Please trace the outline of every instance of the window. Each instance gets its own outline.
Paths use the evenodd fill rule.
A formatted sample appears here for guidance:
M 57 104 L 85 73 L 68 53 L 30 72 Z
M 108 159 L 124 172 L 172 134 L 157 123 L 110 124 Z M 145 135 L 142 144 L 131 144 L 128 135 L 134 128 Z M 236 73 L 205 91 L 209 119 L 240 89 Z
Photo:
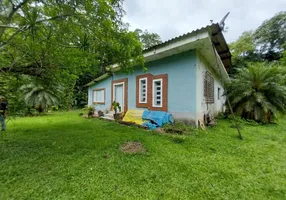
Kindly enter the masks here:
M 141 78 L 143 79 L 139 79 L 139 103 L 147 103 L 147 78 Z
M 161 79 L 156 79 L 154 80 L 153 81 L 153 107 L 162 107 L 162 86 L 163 80 Z
M 214 102 L 214 80 L 212 76 L 211 76 L 209 72 L 207 72 L 205 73 L 204 82 L 204 92 L 205 102 L 209 104 L 215 103 Z
M 218 87 L 218 100 L 220 100 L 221 94 L 221 88 Z
M 104 104 L 105 102 L 105 89 L 97 89 L 93 90 L 93 103 Z
M 139 108 L 147 108 L 151 110 L 158 111 L 163 111 L 167 112 L 168 110 L 168 75 L 166 74 L 153 75 L 149 73 L 150 74 L 144 74 L 136 76 L 136 107 Z
M 151 101 L 152 93 L 152 82 L 153 76 L 150 74 L 144 74 L 136 76 L 136 107 L 141 108 L 147 108 L 152 107 L 152 99 Z

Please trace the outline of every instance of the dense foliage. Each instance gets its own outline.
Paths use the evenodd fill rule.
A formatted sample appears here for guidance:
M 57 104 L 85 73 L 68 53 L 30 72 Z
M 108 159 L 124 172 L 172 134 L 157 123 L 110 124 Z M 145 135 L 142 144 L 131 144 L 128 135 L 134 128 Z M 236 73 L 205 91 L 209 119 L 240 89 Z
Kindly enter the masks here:
M 270 19 L 263 22 L 263 24 L 254 31 L 247 31 L 242 34 L 237 41 L 230 44 L 231 52 L 233 56 L 233 67 L 230 73 L 232 76 L 235 72 L 235 68 L 246 67 L 248 62 L 268 62 L 279 61 L 283 56 L 283 51 L 285 51 L 286 37 L 286 12 L 280 12 Z
M 18 5 L 14 5 L 12 1 L 3 1 L 4 9 L 1 14 L 1 21 L 4 25 L 2 26 L 0 34 L 1 60 L 1 71 L 6 72 L 19 73 L 49 79 L 51 75 L 60 71 L 64 70 L 76 75 L 80 74 L 83 68 L 95 71 L 111 63 L 120 63 L 124 69 L 132 68 L 135 62 L 140 61 L 141 49 L 141 44 L 137 40 L 136 34 L 128 31 L 121 21 L 121 17 L 123 13 L 120 0 L 105 0 L 59 1 L 47 0 L 33 1 L 23 0 L 18 2 Z
M 1 82 L 5 83 L 2 87 L 0 95 L 9 99 L 9 103 L 11 106 L 11 95 L 19 91 L 11 89 L 11 79 L 19 85 L 25 85 L 27 79 L 32 84 L 47 88 L 52 84 L 56 87 L 61 87 L 63 91 L 59 99 L 62 107 L 70 108 L 75 102 L 77 89 L 82 86 L 77 83 L 87 82 L 94 78 L 100 74 L 104 73 L 107 66 L 113 63 L 119 63 L 123 71 L 128 72 L 132 71 L 135 65 L 143 65 L 142 45 L 138 38 L 137 33 L 128 31 L 128 26 L 121 21 L 124 14 L 122 7 L 122 0 L 80 0 L 76 1 L 72 0 L 61 1 L 47 0 L 5 0 L 0 2 L 0 64 Z M 79 81 L 80 77 L 89 78 L 88 80 Z
M 282 46 L 285 44 L 286 40 L 286 11 L 276 14 L 275 16 L 268 20 L 264 21 L 262 25 L 259 27 L 257 29 L 254 33 L 254 39 L 256 43 L 256 44 L 259 48 L 259 53 L 263 55 L 264 58 L 270 61 L 280 59 L 282 55 L 280 54 L 286 49 Z

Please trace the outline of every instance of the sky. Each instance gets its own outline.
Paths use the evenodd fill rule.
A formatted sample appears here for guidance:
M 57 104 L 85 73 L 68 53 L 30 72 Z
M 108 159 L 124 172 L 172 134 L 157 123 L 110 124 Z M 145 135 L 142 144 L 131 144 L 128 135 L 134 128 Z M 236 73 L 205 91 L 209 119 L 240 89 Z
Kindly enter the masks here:
M 150 32 L 156 33 L 160 35 L 162 40 L 164 41 L 191 31 L 211 24 L 210 20 L 213 20 L 214 23 L 218 22 L 229 12 L 231 13 L 225 21 L 228 31 L 224 34 L 227 42 L 234 42 L 245 31 L 254 30 L 260 26 L 264 20 L 268 19 L 284 9 L 286 11 L 286 0 L 125 0 L 124 7 L 126 14 L 124 21 L 130 24 L 130 29 L 134 30 L 137 28 L 144 30 L 146 29 Z

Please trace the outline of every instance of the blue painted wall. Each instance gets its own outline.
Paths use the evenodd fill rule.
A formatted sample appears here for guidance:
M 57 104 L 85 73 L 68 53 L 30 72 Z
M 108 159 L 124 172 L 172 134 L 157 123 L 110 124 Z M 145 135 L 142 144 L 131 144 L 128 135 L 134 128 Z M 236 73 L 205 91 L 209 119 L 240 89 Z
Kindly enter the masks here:
M 172 113 L 172 112 L 181 113 L 196 113 L 196 51 L 189 51 L 179 54 L 175 55 L 155 61 L 146 64 L 148 71 L 144 73 L 141 68 L 135 69 L 135 72 L 129 75 L 122 73 L 118 73 L 113 76 L 99 82 L 89 88 L 89 105 L 93 104 L 92 103 L 92 90 L 96 88 L 106 88 L 106 105 L 97 105 L 96 108 L 101 110 L 110 109 L 111 101 L 111 81 L 120 79 L 124 78 L 128 78 L 128 109 L 139 109 L 136 106 L 136 76 L 141 74 L 150 73 L 154 75 L 168 74 L 168 111 Z

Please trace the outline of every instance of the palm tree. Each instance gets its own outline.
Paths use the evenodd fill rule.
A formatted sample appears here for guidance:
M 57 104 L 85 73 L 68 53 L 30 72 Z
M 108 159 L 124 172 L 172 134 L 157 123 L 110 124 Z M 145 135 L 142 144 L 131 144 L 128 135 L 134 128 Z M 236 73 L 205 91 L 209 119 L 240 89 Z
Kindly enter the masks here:
M 43 86 L 43 85 L 32 83 L 28 83 L 30 84 L 23 85 L 20 89 L 22 92 L 24 101 L 29 108 L 33 107 L 37 109 L 40 113 L 44 111 L 48 106 L 53 106 L 58 105 L 58 103 L 57 90 L 46 87 Z
M 256 63 L 250 65 L 246 68 L 238 69 L 238 72 L 228 86 L 228 97 L 234 110 L 238 114 L 243 118 L 247 119 L 251 119 L 260 122 L 270 122 L 277 117 L 277 113 L 285 113 L 286 109 L 286 88 L 285 81 L 286 79 L 285 70 L 279 67 L 275 66 L 268 66 L 263 63 Z

